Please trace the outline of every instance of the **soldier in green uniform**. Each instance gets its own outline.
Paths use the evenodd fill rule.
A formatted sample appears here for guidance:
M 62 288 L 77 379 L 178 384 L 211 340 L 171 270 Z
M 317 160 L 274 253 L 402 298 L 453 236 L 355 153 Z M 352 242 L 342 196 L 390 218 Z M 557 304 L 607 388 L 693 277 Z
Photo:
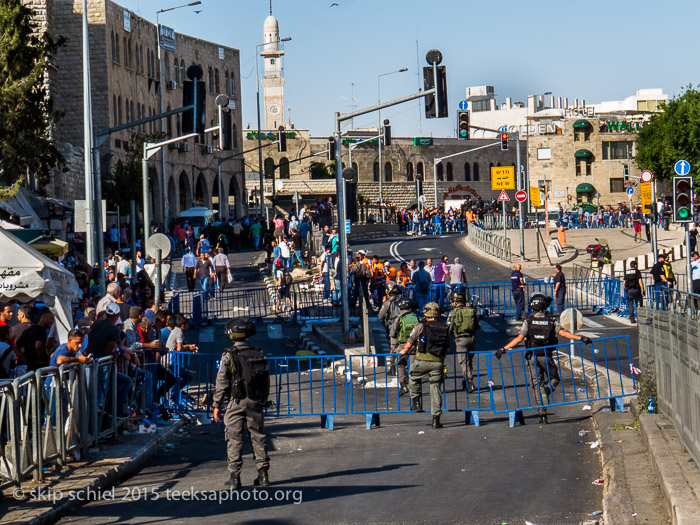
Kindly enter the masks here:
M 392 350 L 393 353 L 404 354 L 403 350 L 413 329 L 418 323 L 418 317 L 413 311 L 414 307 L 414 303 L 412 299 L 403 297 L 398 300 L 397 304 L 401 314 L 395 319 L 390 332 L 390 337 L 396 341 L 396 344 Z M 400 355 L 397 359 L 397 372 L 400 396 L 408 392 L 408 384 L 409 380 L 408 371 L 408 357 L 405 355 Z
M 408 354 L 414 347 L 416 351 L 416 357 L 411 369 L 409 387 L 412 404 L 417 412 L 423 412 L 422 403 L 422 380 L 428 375 L 430 382 L 431 413 L 433 417 L 432 428 L 437 429 L 443 426 L 440 421 L 442 410 L 442 388 L 444 381 L 444 360 L 449 348 L 449 333 L 447 325 L 441 318 L 441 311 L 439 305 L 433 302 L 429 302 L 422 308 L 425 319 L 413 328 L 401 353 Z
M 246 343 L 246 339 L 256 334 L 255 325 L 246 318 L 234 318 L 227 323 L 225 332 L 235 344 L 222 354 L 216 380 L 216 389 L 212 403 L 214 421 L 221 422 L 221 408 L 225 406 L 224 420 L 226 431 L 228 466 L 230 478 L 225 484 L 235 490 L 241 487 L 240 475 L 242 467 L 243 427 L 247 426 L 254 454 L 258 474 L 254 485 L 269 486 L 269 459 L 266 452 L 266 438 L 264 432 L 264 408 L 269 392 L 270 381 L 267 362 L 260 348 L 251 347 Z
M 462 383 L 463 389 L 467 390 L 467 382 L 469 394 L 477 389 L 473 379 L 473 361 L 475 349 L 475 339 L 476 333 L 480 327 L 480 323 L 475 310 L 471 305 L 467 306 L 464 293 L 454 292 L 451 297 L 453 308 L 449 314 L 447 320 L 448 329 L 454 338 L 458 361 L 462 370 L 463 378 Z

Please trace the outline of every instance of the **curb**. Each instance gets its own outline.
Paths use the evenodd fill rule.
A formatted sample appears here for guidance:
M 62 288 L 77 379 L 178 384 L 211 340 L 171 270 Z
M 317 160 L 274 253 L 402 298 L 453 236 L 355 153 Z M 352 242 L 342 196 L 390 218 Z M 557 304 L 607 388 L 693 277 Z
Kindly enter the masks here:
M 184 421 L 178 420 L 163 433 L 156 434 L 154 439 L 139 450 L 128 460 L 112 468 L 93 479 L 83 488 L 71 491 L 75 493 L 86 493 L 90 491 L 98 491 L 128 477 L 139 467 L 156 452 L 159 446 L 170 439 L 177 430 L 184 426 Z M 63 515 L 84 503 L 80 498 L 65 498 L 64 500 L 55 504 L 52 508 L 29 520 L 21 523 L 29 525 L 35 525 L 55 522 Z

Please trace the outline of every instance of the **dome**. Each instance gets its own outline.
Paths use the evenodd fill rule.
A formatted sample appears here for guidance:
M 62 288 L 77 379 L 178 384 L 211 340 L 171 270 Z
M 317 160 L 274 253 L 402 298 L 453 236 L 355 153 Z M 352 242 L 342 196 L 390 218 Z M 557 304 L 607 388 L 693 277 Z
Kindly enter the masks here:
M 264 24 L 264 33 L 268 33 L 272 32 L 279 33 L 279 27 L 277 19 L 271 15 L 265 19 Z

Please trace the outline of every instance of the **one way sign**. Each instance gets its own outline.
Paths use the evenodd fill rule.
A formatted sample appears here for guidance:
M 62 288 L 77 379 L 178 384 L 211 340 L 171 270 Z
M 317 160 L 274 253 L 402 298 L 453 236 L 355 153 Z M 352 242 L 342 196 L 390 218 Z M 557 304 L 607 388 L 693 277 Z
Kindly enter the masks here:
M 505 202 L 510 201 L 510 199 L 505 189 L 503 189 L 500 194 L 497 200 L 500 202 Z

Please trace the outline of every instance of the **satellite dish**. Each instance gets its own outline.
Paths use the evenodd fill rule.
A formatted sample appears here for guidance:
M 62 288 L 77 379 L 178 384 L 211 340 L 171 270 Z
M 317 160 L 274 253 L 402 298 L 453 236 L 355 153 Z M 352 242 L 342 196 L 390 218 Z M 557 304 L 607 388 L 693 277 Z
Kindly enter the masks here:
M 170 254 L 171 250 L 171 246 L 170 241 L 167 236 L 161 233 L 157 233 L 150 236 L 147 240 L 146 247 L 146 251 L 147 255 L 155 258 L 157 250 L 160 249 L 161 251 L 161 258 L 166 258 Z

